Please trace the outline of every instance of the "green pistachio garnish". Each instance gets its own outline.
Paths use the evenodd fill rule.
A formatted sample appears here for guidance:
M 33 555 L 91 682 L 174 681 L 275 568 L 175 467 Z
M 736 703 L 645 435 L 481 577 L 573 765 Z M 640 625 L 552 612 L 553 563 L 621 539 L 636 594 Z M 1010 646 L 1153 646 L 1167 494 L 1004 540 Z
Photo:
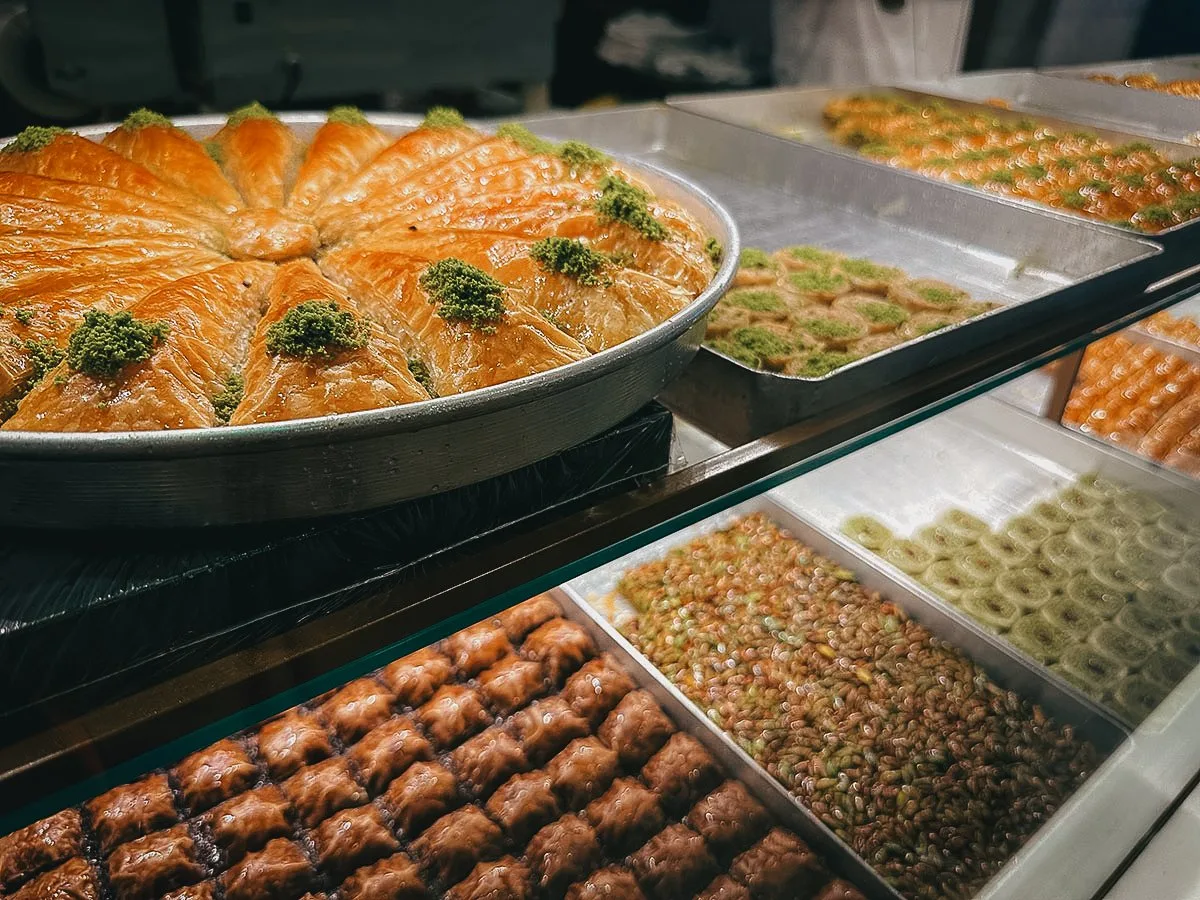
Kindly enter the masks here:
M 967 298 L 964 292 L 929 286 L 918 288 L 916 292 L 926 302 L 939 306 L 953 306 Z
M 646 192 L 633 186 L 618 176 L 610 175 L 601 179 L 599 186 L 601 194 L 594 205 L 602 220 L 623 222 L 636 230 L 650 240 L 664 240 L 667 235 L 666 229 L 650 212 L 648 206 L 650 198 Z
M 710 236 L 705 243 L 705 251 L 714 265 L 719 266 L 723 257 L 724 251 L 722 246 L 718 240 L 714 237 Z
M 219 421 L 227 424 L 237 407 L 243 399 L 245 391 L 245 382 L 241 374 L 234 372 L 228 375 L 221 390 L 211 398 L 215 414 Z
M 585 143 L 575 140 L 567 140 L 557 148 L 557 154 L 563 161 L 574 168 L 582 168 L 590 166 L 605 166 L 612 162 L 610 158 L 601 151 Z
M 730 341 L 764 360 L 774 357 L 786 356 L 794 351 L 794 346 L 775 332 L 758 326 L 749 326 L 736 329 L 730 334 Z
M 438 304 L 437 314 L 447 320 L 467 323 L 487 333 L 494 331 L 494 324 L 502 320 L 505 313 L 504 296 L 506 286 L 484 271 L 457 258 L 451 257 L 430 265 L 419 277 L 419 285 L 429 296 L 431 302 Z
M 352 125 L 365 125 L 369 124 L 367 118 L 359 108 L 347 105 L 332 107 L 327 116 L 327 121 L 331 123 L 338 123 Z
M 741 251 L 739 258 L 739 267 L 751 269 L 766 269 L 773 268 L 773 263 L 770 256 L 763 250 L 756 248 L 746 248 Z
M 827 251 L 811 246 L 795 246 L 786 248 L 784 252 L 790 257 L 799 261 L 827 267 L 839 262 L 841 258 L 838 254 Z
M 550 237 L 535 242 L 530 249 L 530 256 L 548 271 L 559 273 L 575 278 L 582 284 L 590 286 L 602 285 L 612 281 L 602 274 L 610 259 L 602 253 L 592 249 L 579 240 L 560 237 Z
M 838 263 L 841 271 L 853 277 L 878 280 L 892 280 L 903 276 L 903 272 L 898 269 L 877 264 L 865 259 L 851 258 L 842 260 Z
M 764 289 L 744 289 L 731 292 L 725 296 L 723 303 L 756 312 L 782 312 L 786 310 L 786 305 L 780 294 L 776 290 Z
M 446 128 L 461 127 L 465 125 L 465 120 L 460 111 L 451 107 L 441 106 L 435 106 L 428 109 L 422 124 L 423 127 L 432 128 Z
M 64 359 L 65 353 L 60 347 L 48 340 L 39 339 L 37 340 L 27 340 L 24 345 L 32 369 L 32 373 L 28 381 L 28 386 L 31 387 L 38 382 Z
M 277 119 L 274 114 L 259 102 L 255 101 L 231 112 L 227 118 L 227 127 L 236 127 L 251 119 Z
M 872 323 L 894 327 L 904 323 L 909 317 L 908 313 L 900 306 L 882 301 L 865 300 L 854 306 L 858 312 Z
M 39 150 L 47 146 L 55 140 L 59 135 L 71 133 L 66 129 L 54 126 L 29 126 L 21 132 L 8 144 L 4 146 L 3 152 L 31 152 Z
M 225 158 L 224 150 L 216 141 L 208 140 L 203 143 L 204 150 L 210 158 L 219 165 L 223 165 Z
M 795 367 L 788 373 L 795 376 L 812 378 L 821 377 L 860 358 L 857 354 L 845 352 L 823 351 L 818 351 L 809 354 L 802 359 L 799 366 Z
M 359 349 L 366 345 L 369 334 L 369 324 L 331 300 L 308 300 L 298 304 L 267 329 L 266 348 L 268 353 L 308 359 L 318 357 L 328 358 L 338 351 Z
M 21 324 L 27 326 L 31 324 L 35 316 L 35 311 L 30 308 L 21 308 L 14 311 L 14 318 Z
M 559 150 L 557 146 L 552 142 L 536 135 L 523 125 L 516 123 L 506 123 L 499 126 L 496 131 L 496 135 L 513 141 L 531 154 L 552 154 Z
M 798 326 L 805 331 L 820 339 L 827 340 L 842 340 L 859 335 L 862 331 L 861 327 L 851 322 L 847 322 L 832 318 L 808 318 L 797 321 Z
M 726 339 L 711 340 L 704 343 L 714 350 L 736 361 L 753 368 L 761 368 L 762 361 L 759 356 L 736 342 Z
M 1074 209 L 1079 209 L 1084 208 L 1087 204 L 1087 198 L 1079 191 L 1070 191 L 1062 193 L 1062 199 L 1064 206 Z
M 843 290 L 849 287 L 849 283 L 846 277 L 836 272 L 825 272 L 817 270 L 806 270 L 789 274 L 787 279 L 792 288 L 800 292 L 835 292 Z
M 147 360 L 158 345 L 168 335 L 169 327 L 165 322 L 157 321 L 146 322 L 135 318 L 127 311 L 112 313 L 92 310 L 87 312 L 82 323 L 72 332 L 67 345 L 66 359 L 72 369 L 97 378 L 112 378 L 128 365 Z
M 415 380 L 422 386 L 431 397 L 437 396 L 432 384 L 432 376 L 427 366 L 422 360 L 415 358 L 408 358 L 407 363 L 408 367 Z
M 174 124 L 167 116 L 143 107 L 130 113 L 122 123 L 122 127 L 130 130 L 134 130 L 146 127 L 166 127 L 173 128 Z

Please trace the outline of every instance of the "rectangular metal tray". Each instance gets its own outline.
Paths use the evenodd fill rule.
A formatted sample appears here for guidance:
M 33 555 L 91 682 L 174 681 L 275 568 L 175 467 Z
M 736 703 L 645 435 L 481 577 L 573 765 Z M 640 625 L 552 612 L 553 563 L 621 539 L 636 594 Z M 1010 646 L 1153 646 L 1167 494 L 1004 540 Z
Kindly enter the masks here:
M 1002 100 L 1015 109 L 1061 116 L 1101 128 L 1117 128 L 1168 141 L 1191 144 L 1200 143 L 1200 100 L 1091 81 L 1083 77 L 1058 77 L 1046 71 L 1013 70 L 965 74 L 937 81 L 912 83 L 911 88 L 963 100 L 978 102 Z M 1189 76 L 1200 79 L 1200 69 L 1192 69 Z
M 872 900 L 900 900 L 900 895 L 806 808 L 795 802 L 786 789 L 760 767 L 717 726 L 697 709 L 661 672 L 620 635 L 614 627 L 568 584 L 549 592 L 562 606 L 566 617 L 582 625 L 594 639 L 599 649 L 612 654 L 638 686 L 647 690 L 681 730 L 693 736 L 713 755 L 728 775 L 741 781 L 750 793 L 766 806 L 776 820 L 806 841 L 825 861 L 836 874 L 852 882 Z
M 1003 307 L 971 321 L 864 359 L 819 379 L 795 378 L 751 369 L 704 348 L 687 372 L 661 395 L 680 412 L 731 443 L 769 432 L 889 382 L 1008 336 L 1091 300 L 1098 292 L 1139 291 L 1173 267 L 1153 243 L 1138 237 L 1026 207 L 996 204 L 991 198 L 895 170 L 660 106 L 649 106 L 602 112 L 525 119 L 540 135 L 583 140 L 653 165 L 668 165 L 719 198 L 737 221 L 744 245 L 774 249 L 791 244 L 815 243 L 903 268 L 914 276 L 936 278 L 959 284 L 977 298 L 999 301 Z
M 1194 482 L 988 397 L 976 399 L 809 473 L 774 491 L 777 497 L 833 537 L 843 556 L 855 557 L 850 567 L 875 556 L 835 533 L 846 515 L 867 511 L 898 533 L 907 533 L 951 504 L 968 510 L 994 525 L 1082 473 L 1096 471 L 1153 495 L 1167 504 L 1195 510 L 1200 504 L 1200 490 Z M 1197 667 L 1153 712 L 984 892 L 987 897 L 1092 897 L 1113 873 L 1122 857 L 1131 854 L 1200 769 L 1200 671 Z M 877 561 L 891 578 L 926 596 L 926 601 L 950 609 L 891 566 Z
M 962 650 L 998 684 L 1040 704 L 1053 718 L 1073 725 L 1078 734 L 1092 741 L 1100 753 L 1112 759 L 1128 746 L 1128 730 L 1076 690 L 1031 662 L 962 615 L 894 576 L 887 565 L 855 552 L 834 534 L 805 518 L 776 491 L 741 504 L 647 546 L 564 585 L 562 589 L 578 600 L 582 609 L 621 646 L 653 670 L 653 666 L 616 631 L 598 605 L 614 592 L 620 577 L 629 568 L 661 557 L 671 548 L 728 525 L 736 517 L 760 511 L 817 552 L 849 566 L 864 586 L 889 598 L 937 636 Z M 709 724 L 701 712 L 662 675 L 663 688 L 675 696 L 700 719 Z M 1050 826 L 1044 826 L 1008 864 L 997 879 L 1014 867 Z M 1074 796 L 1050 821 L 1051 827 L 1077 802 Z M 709 727 L 734 751 L 741 750 L 713 724 Z M 1061 894 L 1000 895 L 1005 896 L 1088 897 L 1092 894 Z M 742 753 L 743 765 L 765 775 L 758 764 Z M 807 812 L 801 803 L 779 788 L 793 805 Z M 990 884 L 980 896 L 994 896 Z M 1076 796 L 1086 791 L 1090 780 L 1076 792 Z
M 1200 55 L 1179 55 L 1173 56 L 1135 60 L 1127 60 L 1042 67 L 1038 71 L 1051 75 L 1076 78 L 1084 78 L 1092 74 L 1106 74 L 1120 77 L 1134 73 L 1147 72 L 1158 76 L 1160 80 L 1193 78 L 1200 77 Z
M 668 104 L 675 108 L 791 139 L 869 162 L 873 167 L 890 168 L 885 164 L 867 160 L 853 149 L 837 143 L 829 136 L 823 117 L 824 106 L 831 100 L 857 93 L 889 94 L 915 102 L 932 97 L 969 111 L 985 110 L 999 119 L 1027 118 L 1028 114 L 956 99 L 925 90 L 917 91 L 899 87 L 860 85 L 835 88 L 805 88 L 668 98 Z M 1185 144 L 1088 124 L 1087 129 L 1117 145 L 1141 140 L 1148 142 L 1170 159 L 1183 161 L 1196 156 L 1196 148 Z M 994 203 L 1042 210 L 1062 220 L 1092 221 L 1066 210 L 1058 210 L 1027 200 L 1007 197 L 964 185 L 955 185 L 958 189 L 987 196 Z M 1197 223 L 1193 221 L 1170 227 L 1150 237 L 1166 246 L 1182 240 L 1181 234 Z M 1038 119 L 1047 125 L 1067 131 L 1079 130 L 1080 123 L 1071 119 L 1037 115 Z M 1103 230 L 1121 232 L 1116 226 L 1094 223 Z M 1192 237 L 1186 239 L 1193 247 L 1198 239 L 1193 230 Z M 1194 261 L 1189 257 L 1184 264 Z

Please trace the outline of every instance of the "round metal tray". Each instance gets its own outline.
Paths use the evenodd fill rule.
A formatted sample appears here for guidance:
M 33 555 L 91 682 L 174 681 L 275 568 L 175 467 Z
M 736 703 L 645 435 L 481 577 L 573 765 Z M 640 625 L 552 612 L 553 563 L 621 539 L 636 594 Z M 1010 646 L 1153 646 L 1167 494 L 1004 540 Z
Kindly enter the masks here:
M 636 411 L 682 371 L 698 349 L 704 333 L 704 317 L 732 281 L 740 248 L 735 222 L 720 204 L 696 185 L 656 167 L 624 161 L 662 196 L 681 203 L 726 250 L 720 269 L 706 290 L 682 311 L 636 338 L 580 361 L 505 384 L 402 406 L 304 420 L 173 432 L 73 433 L 0 432 L 0 526 L 88 529 L 190 527 L 302 519 L 359 511 L 455 488 L 509 472 L 552 455 L 608 429 Z M 177 118 L 178 125 L 201 138 L 223 126 L 224 115 Z M 304 136 L 324 122 L 324 113 L 283 113 L 279 117 Z M 417 124 L 417 117 L 380 114 L 368 117 L 384 130 L 398 135 Z M 83 135 L 99 137 L 115 125 L 81 128 Z

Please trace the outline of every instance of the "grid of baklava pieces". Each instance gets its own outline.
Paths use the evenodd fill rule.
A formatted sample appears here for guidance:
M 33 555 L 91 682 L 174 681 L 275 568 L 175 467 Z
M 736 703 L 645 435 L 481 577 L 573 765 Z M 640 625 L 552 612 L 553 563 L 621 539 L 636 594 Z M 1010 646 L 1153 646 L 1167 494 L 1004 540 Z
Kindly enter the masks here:
M 453 900 L 536 898 L 677 900 L 685 897 L 851 900 L 863 896 L 845 881 L 833 878 L 805 843 L 779 826 L 737 780 L 728 780 L 703 745 L 677 727 L 609 655 L 599 655 L 587 631 L 565 618 L 555 600 L 543 594 L 234 737 L 0 839 L 0 888 L 6 900 L 403 900 L 441 896 Z

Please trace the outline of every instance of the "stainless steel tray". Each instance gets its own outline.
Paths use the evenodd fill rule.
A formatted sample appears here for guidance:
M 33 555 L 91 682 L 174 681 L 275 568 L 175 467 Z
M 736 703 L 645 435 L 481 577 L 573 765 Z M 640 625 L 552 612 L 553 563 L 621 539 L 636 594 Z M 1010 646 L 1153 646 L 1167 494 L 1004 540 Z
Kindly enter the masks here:
M 306 518 L 358 511 L 442 491 L 511 471 L 592 437 L 632 414 L 685 369 L 704 336 L 704 318 L 732 279 L 740 243 L 731 217 L 706 191 L 667 171 L 642 163 L 637 168 L 656 191 L 684 205 L 727 249 L 726 259 L 710 286 L 682 312 L 626 343 L 558 369 L 478 391 L 391 408 L 307 420 L 188 431 L 94 434 L 0 432 L 0 526 L 64 528 L 206 526 Z M 177 119 L 180 126 L 203 138 L 224 125 L 223 115 Z M 302 131 L 314 131 L 324 120 L 324 113 L 285 113 L 280 118 Z M 377 125 L 399 135 L 418 121 L 412 116 L 371 115 Z M 113 126 L 95 126 L 82 133 L 99 137 Z
M 868 160 L 855 151 L 832 140 L 824 123 L 823 110 L 829 100 L 855 93 L 885 93 L 912 100 L 934 97 L 968 110 L 986 109 L 990 114 L 1002 119 L 1024 118 L 1027 114 L 950 98 L 928 91 L 915 91 L 897 87 L 860 85 L 835 88 L 790 89 L 701 96 L 668 98 L 669 106 L 792 139 L 863 160 L 873 166 L 888 168 L 886 164 Z M 1152 137 L 1088 125 L 1090 131 L 1117 144 L 1140 141 L 1151 143 L 1169 159 L 1182 161 L 1196 156 L 1196 147 Z M 1090 220 L 1066 210 L 1058 210 L 1027 200 L 1007 197 L 964 185 L 954 185 L 960 190 L 986 195 L 993 203 L 1043 210 L 1059 219 Z M 1181 234 L 1197 223 L 1193 221 L 1171 227 L 1148 237 L 1166 246 L 1184 240 Z M 1039 114 L 1038 119 L 1047 124 L 1067 131 L 1078 130 L 1079 122 Z M 1115 226 L 1095 222 L 1098 227 L 1108 231 L 1122 231 Z M 1194 247 L 1194 234 L 1186 240 Z M 1195 261 L 1189 258 L 1181 262 L 1189 264 Z
M 789 244 L 816 243 L 904 268 L 915 276 L 938 278 L 959 284 L 979 299 L 997 300 L 1003 307 L 977 319 L 851 364 L 820 379 L 804 379 L 753 370 L 704 347 L 684 376 L 669 387 L 662 397 L 681 413 L 731 443 L 764 434 L 918 370 L 1007 337 L 1092 299 L 1097 292 L 1140 291 L 1170 267 L 1155 243 L 1078 220 L 1067 221 L 1041 210 L 1013 205 L 997 206 L 993 199 L 892 169 L 658 106 L 525 119 L 536 131 L 558 138 L 579 138 L 647 163 L 678 171 L 719 199 L 737 220 L 744 244 L 774 249 Z
M 959 99 L 982 102 L 998 99 L 1025 111 L 1058 115 L 1102 128 L 1118 128 L 1169 141 L 1192 144 L 1200 143 L 1200 101 L 1151 91 L 1138 90 L 1087 80 L 1084 76 L 1093 72 L 1080 73 L 1080 77 L 1057 77 L 1050 71 L 1015 70 L 960 75 L 938 81 L 914 83 L 909 87 Z M 1200 69 L 1184 69 L 1193 78 L 1200 78 Z
M 1160 80 L 1196 78 L 1200 69 L 1200 55 L 1179 55 L 1173 56 L 1135 60 L 1127 60 L 1043 67 L 1037 71 L 1052 75 L 1076 78 L 1084 78 L 1092 74 L 1106 74 L 1118 77 L 1141 72 L 1147 72 L 1158 76 Z
M 1097 471 L 1182 508 L 1200 507 L 1200 493 L 1194 483 L 984 396 L 798 478 L 774 492 L 783 504 L 798 511 L 822 530 L 834 534 L 846 515 L 867 511 L 901 534 L 911 530 L 951 504 L 969 510 L 994 525 L 1082 473 Z M 1200 667 L 1187 677 L 988 887 L 985 897 L 1092 898 L 1200 769 Z M 875 561 L 896 582 L 903 582 L 929 602 L 950 609 L 890 565 Z M 833 541 L 856 560 L 875 556 L 835 534 Z M 1040 677 L 1053 681 L 1043 667 L 1034 665 Z
M 804 839 L 825 861 L 835 873 L 852 882 L 872 900 L 900 900 L 900 895 L 806 808 L 796 802 L 786 790 L 760 767 L 717 726 L 704 715 L 569 584 L 549 592 L 563 605 L 565 617 L 577 622 L 589 632 L 600 649 L 614 656 L 638 686 L 650 692 L 679 728 L 696 738 L 717 760 L 728 775 L 741 781 L 778 821 Z
M 855 552 L 829 530 L 816 526 L 782 498 L 786 495 L 778 491 L 754 499 L 673 534 L 564 585 L 564 590 L 581 601 L 591 616 L 622 646 L 639 658 L 644 659 L 607 621 L 605 612 L 598 608 L 615 590 L 621 575 L 631 567 L 661 557 L 670 549 L 703 534 L 725 527 L 735 517 L 760 511 L 820 554 L 848 565 L 864 586 L 889 598 L 938 637 L 959 648 L 984 669 L 997 684 L 1039 704 L 1058 721 L 1072 724 L 1080 735 L 1092 741 L 1100 753 L 1112 757 L 1127 745 L 1128 733 L 1118 722 L 1072 687 L 1055 678 L 951 608 L 935 600 L 892 574 L 889 567 Z M 1074 804 L 1087 787 L 1086 782 L 1042 830 L 1035 834 L 998 877 L 1009 871 Z M 662 676 L 666 685 L 697 718 L 706 718 Z M 1026 895 L 1014 894 L 1003 896 L 1088 897 L 1092 894 L 1035 893 Z M 763 774 L 761 767 L 747 756 L 743 764 Z M 714 725 L 710 726 L 735 749 L 739 749 Z M 801 803 L 783 791 L 791 803 L 807 812 Z M 993 888 L 989 885 L 981 896 L 992 896 Z

